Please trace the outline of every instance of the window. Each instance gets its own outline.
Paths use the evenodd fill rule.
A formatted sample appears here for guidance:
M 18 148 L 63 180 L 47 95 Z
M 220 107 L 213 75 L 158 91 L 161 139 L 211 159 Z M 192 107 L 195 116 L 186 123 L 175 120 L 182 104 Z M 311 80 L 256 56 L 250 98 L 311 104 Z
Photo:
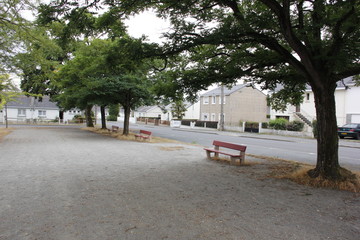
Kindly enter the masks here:
M 202 120 L 204 121 L 208 121 L 209 117 L 209 114 L 207 113 L 203 113 L 202 116 Z
M 211 121 L 216 121 L 215 118 L 215 113 L 212 113 L 211 116 Z
M 26 116 L 26 109 L 18 109 L 18 116 Z
M 310 93 L 306 93 L 306 100 L 309 101 L 310 99 Z
M 212 104 L 216 104 L 216 96 L 212 96 Z
M 203 104 L 209 104 L 209 97 L 207 96 L 208 97 L 203 97 Z
M 46 117 L 46 111 L 44 110 L 38 110 L 38 116 L 41 117 Z

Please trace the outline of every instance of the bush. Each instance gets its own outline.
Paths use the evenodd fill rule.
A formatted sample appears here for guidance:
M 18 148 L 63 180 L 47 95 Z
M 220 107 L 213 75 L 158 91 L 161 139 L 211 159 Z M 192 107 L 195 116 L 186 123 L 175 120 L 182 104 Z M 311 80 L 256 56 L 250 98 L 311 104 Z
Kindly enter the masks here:
M 269 127 L 277 130 L 286 130 L 286 125 L 288 124 L 288 120 L 287 120 L 283 118 L 277 118 L 279 119 L 271 120 L 269 122 Z
M 272 120 L 270 121 L 268 127 L 274 129 L 279 130 L 298 131 L 302 131 L 304 126 L 304 123 L 299 121 L 294 121 L 290 122 L 287 120 L 283 118 L 278 118 L 280 119 Z M 265 128 L 264 125 L 263 128 Z
M 269 124 L 268 122 L 262 122 L 262 128 L 267 129 Z
M 302 131 L 304 126 L 304 123 L 299 121 L 291 121 L 293 122 L 289 122 L 286 126 L 286 129 L 289 131 Z
M 116 116 L 112 115 L 109 115 L 107 118 L 108 121 L 117 121 L 117 116 L 115 115 Z
M 75 120 L 83 118 L 81 115 L 77 114 L 78 115 L 74 115 L 73 120 Z

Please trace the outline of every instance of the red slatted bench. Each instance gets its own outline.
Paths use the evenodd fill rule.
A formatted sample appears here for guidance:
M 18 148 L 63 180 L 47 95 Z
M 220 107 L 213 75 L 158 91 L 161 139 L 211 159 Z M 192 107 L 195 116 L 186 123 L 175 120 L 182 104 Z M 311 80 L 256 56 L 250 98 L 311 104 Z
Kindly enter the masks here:
M 118 126 L 113 125 L 112 128 L 111 132 L 112 131 L 113 132 L 118 132 L 119 128 Z
M 140 130 L 140 133 L 135 135 L 135 139 L 141 138 L 139 139 L 145 139 L 143 140 L 148 139 L 150 142 L 151 140 L 151 138 L 152 132 L 144 130 Z
M 239 159 L 240 160 L 240 164 L 244 163 L 245 159 L 245 152 L 247 147 L 243 145 L 239 145 L 231 143 L 224 142 L 213 140 L 214 149 L 206 148 L 203 149 L 206 151 L 208 160 L 209 159 L 213 159 L 211 157 L 211 153 L 214 153 L 214 157 L 218 157 L 220 153 L 221 154 L 222 154 L 230 156 L 231 160 L 231 165 L 235 165 L 236 161 L 236 159 Z M 233 153 L 222 151 L 222 148 L 220 152 L 220 147 L 239 151 L 239 153 Z

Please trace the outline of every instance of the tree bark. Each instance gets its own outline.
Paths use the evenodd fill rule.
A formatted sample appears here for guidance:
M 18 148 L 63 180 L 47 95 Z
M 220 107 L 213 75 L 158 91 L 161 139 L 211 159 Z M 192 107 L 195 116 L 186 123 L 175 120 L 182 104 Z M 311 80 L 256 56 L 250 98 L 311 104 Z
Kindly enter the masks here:
M 94 127 L 93 120 L 91 115 L 92 109 L 93 106 L 91 105 L 87 105 L 85 109 L 85 110 L 86 126 L 89 127 Z
M 100 106 L 101 118 L 101 123 L 102 127 L 100 128 L 104 129 L 107 129 L 106 124 L 106 119 L 105 110 L 105 106 Z
M 317 161 L 316 168 L 311 170 L 307 173 L 314 178 L 319 176 L 327 179 L 336 180 L 340 180 L 342 177 L 340 171 L 341 170 L 338 159 L 338 139 L 337 128 L 336 109 L 334 92 L 337 84 L 326 84 L 326 81 L 322 81 L 323 83 L 321 88 L 313 86 L 312 89 L 314 93 L 317 118 Z
M 123 131 L 123 135 L 128 135 L 129 133 L 129 126 L 130 120 L 129 122 L 131 110 L 130 105 L 123 105 L 124 109 L 124 120 Z

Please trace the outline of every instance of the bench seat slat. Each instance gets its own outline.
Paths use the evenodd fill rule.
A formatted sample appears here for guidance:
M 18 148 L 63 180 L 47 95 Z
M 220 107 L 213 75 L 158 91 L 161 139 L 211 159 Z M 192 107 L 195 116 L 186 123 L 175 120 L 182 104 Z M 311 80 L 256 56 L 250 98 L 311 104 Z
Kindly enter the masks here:
M 152 140 L 151 139 L 152 132 L 147 131 L 143 130 L 142 131 L 141 129 L 139 134 L 135 134 L 135 138 L 139 138 Z
M 240 160 L 240 164 L 244 162 L 245 160 L 245 153 L 247 146 L 230 143 L 213 140 L 213 144 L 215 147 L 214 149 L 206 148 L 203 149 L 206 150 L 207 156 L 210 160 L 211 158 L 211 153 L 215 153 L 215 156 L 218 156 L 218 154 L 222 154 L 227 155 L 231 157 L 231 164 L 235 164 L 236 159 L 238 159 Z M 239 154 L 233 153 L 224 152 L 220 150 L 220 147 L 230 149 L 239 151 Z
M 207 149 L 205 148 L 206 151 L 214 152 L 219 153 L 230 156 L 235 157 L 241 157 L 241 155 L 239 154 L 233 154 L 220 151 L 212 149 Z

